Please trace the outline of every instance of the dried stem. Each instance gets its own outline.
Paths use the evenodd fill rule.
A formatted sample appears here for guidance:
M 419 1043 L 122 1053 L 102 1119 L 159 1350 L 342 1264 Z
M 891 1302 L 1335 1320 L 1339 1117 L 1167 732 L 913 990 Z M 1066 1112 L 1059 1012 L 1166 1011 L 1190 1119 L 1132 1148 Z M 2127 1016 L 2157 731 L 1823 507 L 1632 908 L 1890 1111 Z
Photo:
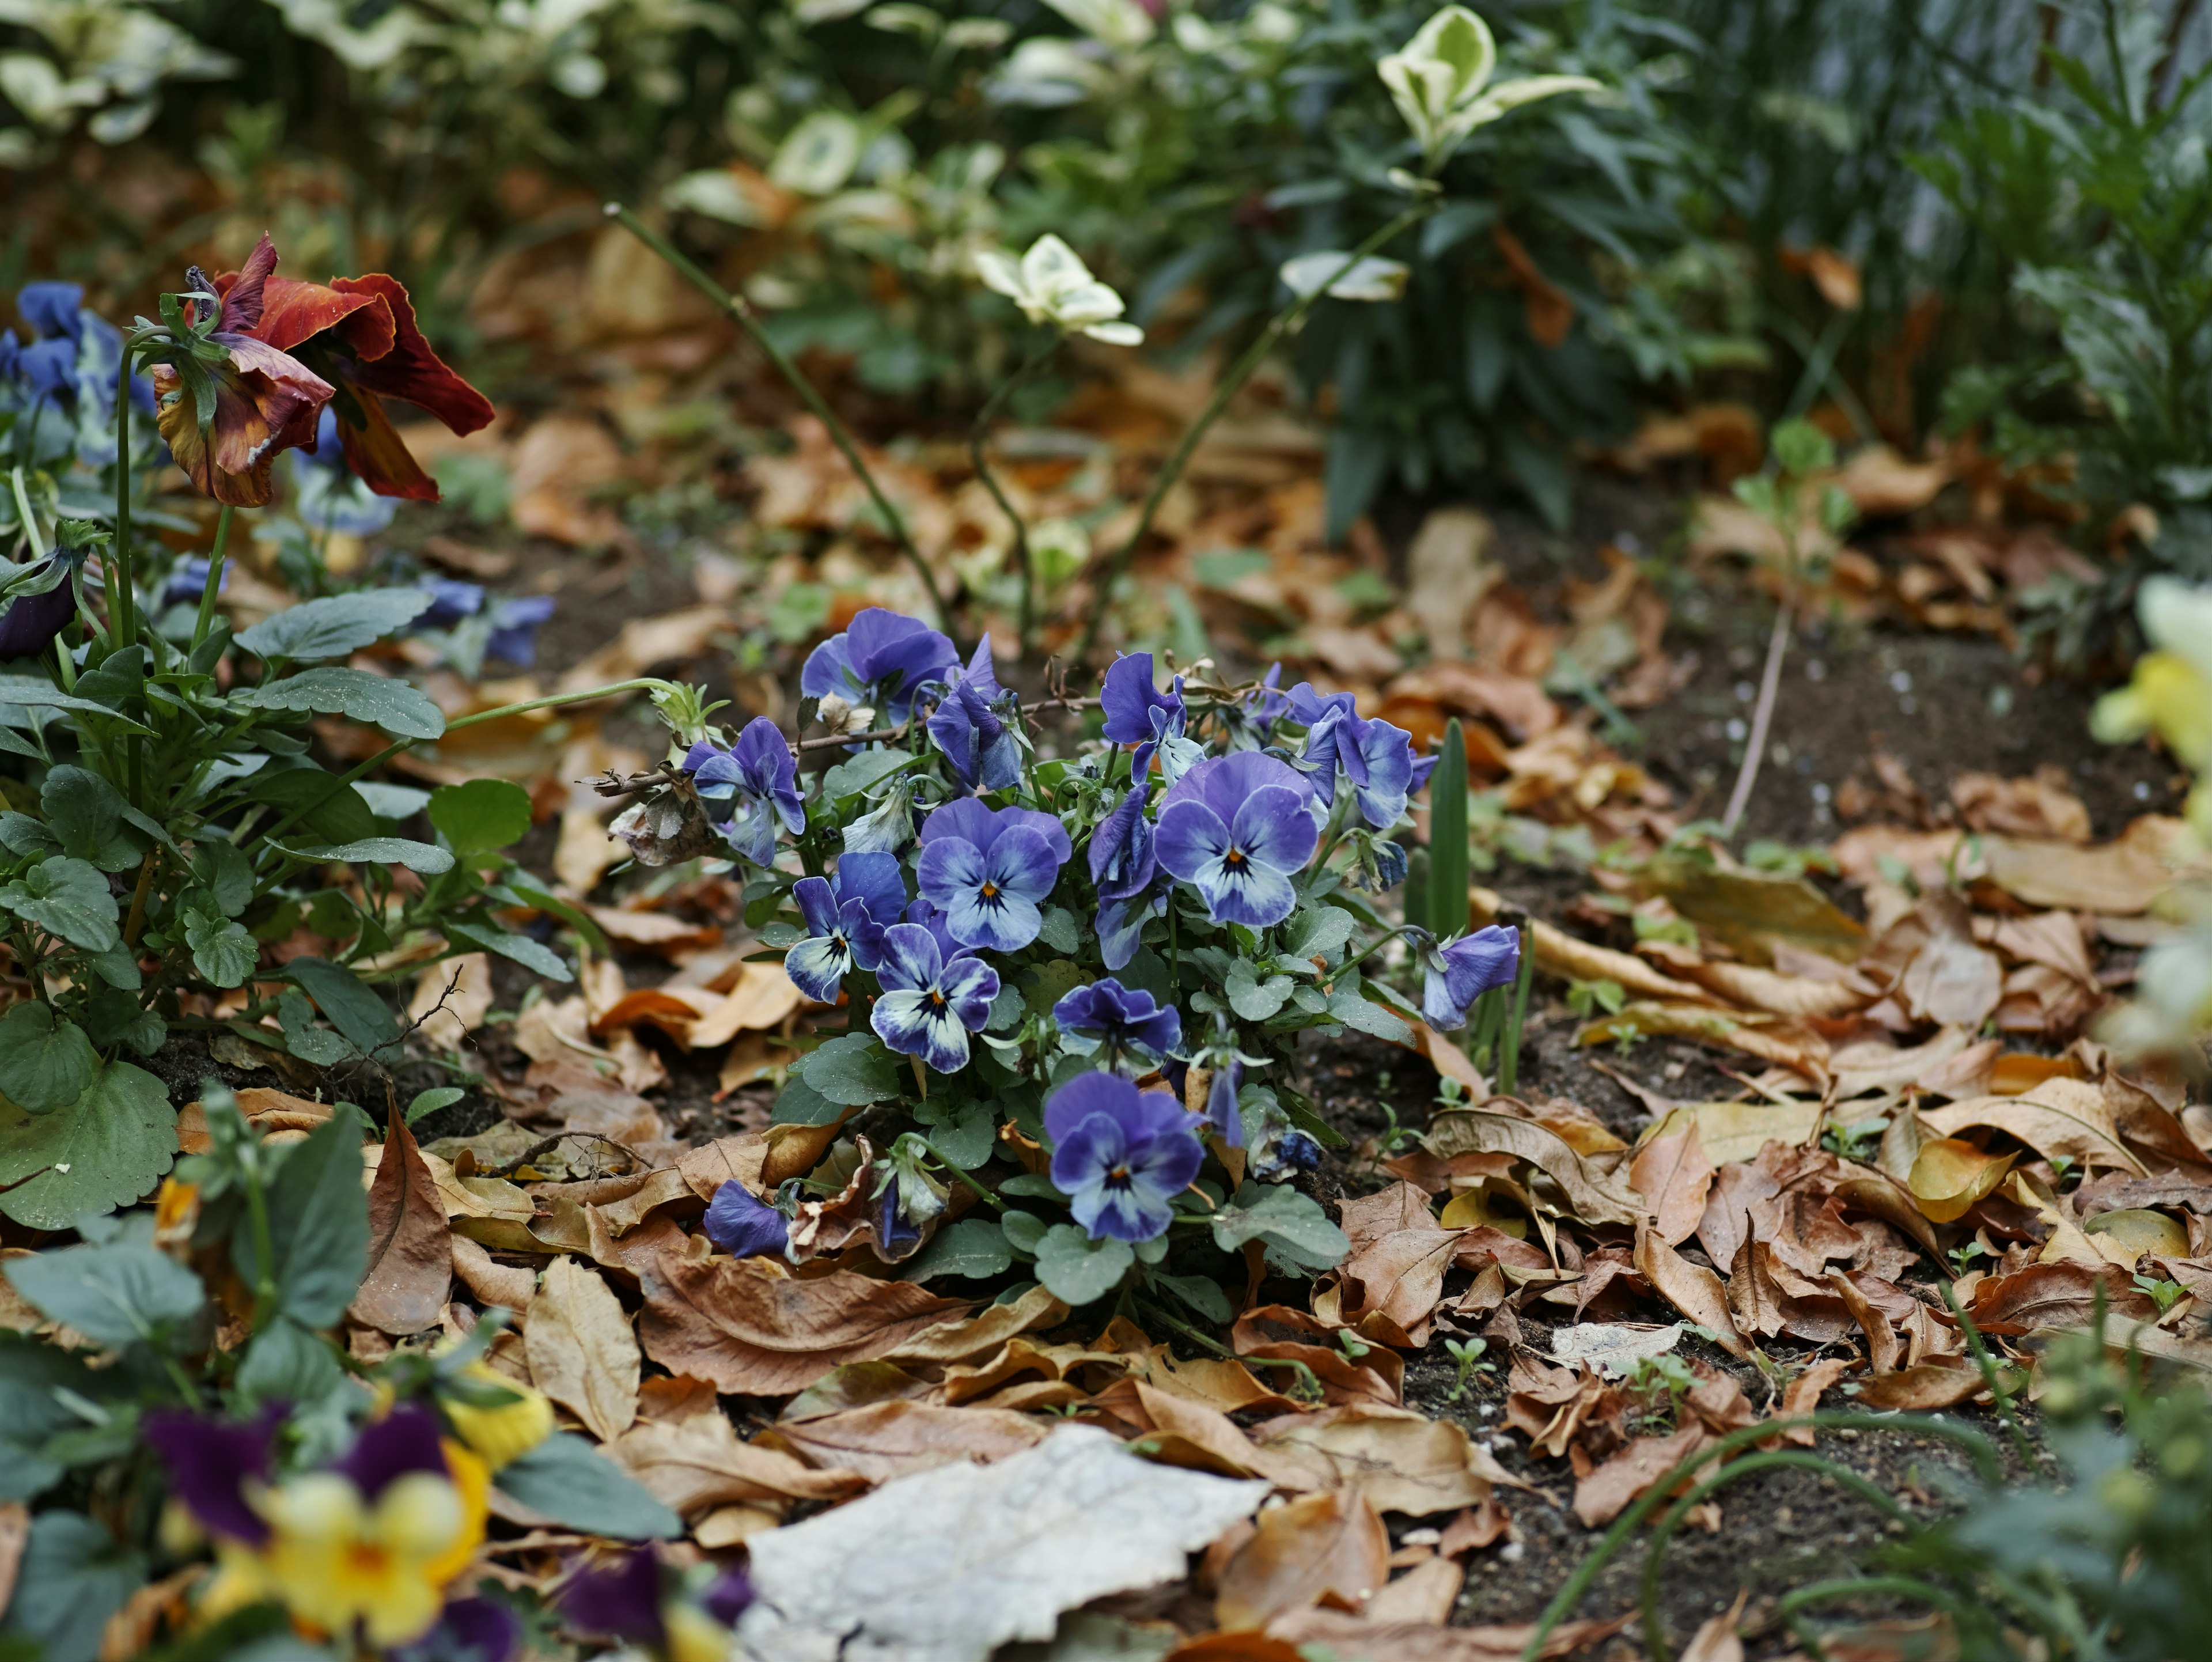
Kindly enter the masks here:
M 1786 591 L 1778 606 L 1768 646 L 1763 674 L 1744 758 L 1723 818 L 1723 837 L 1733 839 L 1747 807 L 1757 779 L 1778 692 L 1779 678 L 1791 635 L 1793 594 Z

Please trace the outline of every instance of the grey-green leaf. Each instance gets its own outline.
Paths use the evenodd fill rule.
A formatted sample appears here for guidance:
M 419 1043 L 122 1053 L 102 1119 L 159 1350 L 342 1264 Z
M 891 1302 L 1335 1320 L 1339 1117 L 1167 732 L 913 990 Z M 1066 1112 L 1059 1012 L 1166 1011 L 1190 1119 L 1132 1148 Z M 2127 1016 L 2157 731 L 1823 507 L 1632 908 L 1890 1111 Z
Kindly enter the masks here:
M 1217 1245 L 1231 1253 L 1256 1239 L 1286 1261 L 1315 1272 L 1334 1267 L 1350 1253 L 1350 1241 L 1310 1197 L 1287 1185 L 1261 1184 L 1248 1180 L 1240 1187 L 1232 1201 L 1212 1215 L 1212 1232 Z
M 528 833 L 533 819 L 530 794 L 520 786 L 505 780 L 479 779 L 437 788 L 429 797 L 427 809 L 430 820 L 456 854 L 487 852 L 510 846 Z
M 58 855 L 45 860 L 0 889 L 0 905 L 71 945 L 93 953 L 105 953 L 120 943 L 118 907 L 104 874 L 85 860 Z
M 341 715 L 399 737 L 428 740 L 441 736 L 446 728 L 443 714 L 428 696 L 407 682 L 349 667 L 325 666 L 309 668 L 287 679 L 232 693 L 229 703 L 251 709 L 312 711 L 327 715 Z
M 31 1641 L 41 1662 L 95 1662 L 102 1653 L 105 1627 L 145 1581 L 145 1563 L 140 1553 L 121 1545 L 104 1525 L 77 1512 L 56 1510 L 33 1519 L 16 1574 L 14 1593 L 0 1632 Z
M 278 1310 L 311 1330 L 332 1327 L 343 1317 L 367 1272 L 369 1236 L 367 1196 L 362 1181 L 362 1163 L 355 1123 L 349 1117 L 336 1117 L 285 1150 L 270 1184 L 267 1209 Z M 256 1234 L 242 1214 L 231 1239 L 232 1259 L 245 1285 L 256 1286 L 262 1270 Z
M 621 1540 L 672 1539 L 684 1532 L 681 1519 L 611 1459 L 574 1434 L 556 1432 L 498 1471 L 496 1486 L 507 1497 L 562 1525 Z
M 392 1012 L 380 997 L 345 967 L 318 958 L 303 956 L 289 960 L 285 974 L 303 989 L 335 1027 L 363 1055 L 370 1055 L 398 1039 L 398 1030 Z
M 198 1276 L 143 1240 L 125 1240 L 101 1245 L 83 1245 L 17 1258 L 6 1264 L 6 1276 L 21 1295 L 46 1317 L 76 1330 L 97 1343 L 118 1351 L 137 1342 L 155 1343 L 189 1322 L 202 1310 L 205 1298 Z
M 175 1118 L 161 1080 L 132 1064 L 110 1061 L 74 1105 L 37 1117 L 0 1104 L 0 1212 L 32 1228 L 68 1228 L 86 1215 L 107 1213 L 147 1195 L 170 1168 L 178 1146 Z
M 556 982 L 568 982 L 574 978 L 568 965 L 547 946 L 528 936 L 473 924 L 448 922 L 445 930 L 453 940 L 499 954 Z
M 844 1106 L 862 1106 L 900 1094 L 901 1084 L 894 1060 L 878 1040 L 870 1034 L 845 1034 L 831 1039 L 807 1056 L 794 1071 L 803 1074 L 808 1087 L 828 1101 Z
M 1001 1227 L 994 1218 L 965 1218 L 941 1229 L 904 1269 L 903 1278 L 919 1282 L 945 1275 L 981 1280 L 1001 1273 L 1012 1265 L 1012 1256 Z
M 258 944 L 240 922 L 195 911 L 185 913 L 184 934 L 196 968 L 205 979 L 217 988 L 230 989 L 242 985 L 258 963 Z
M 370 837 L 338 844 L 278 845 L 285 854 L 319 861 L 400 866 L 425 875 L 436 875 L 452 870 L 455 862 L 453 855 L 446 849 L 416 840 L 386 837 Z
M 238 645 L 260 657 L 304 660 L 337 658 L 371 644 L 410 623 L 432 604 L 433 597 L 426 589 L 398 588 L 367 591 L 307 601 L 274 614 L 237 636 Z
M 58 1019 L 45 1003 L 27 1001 L 10 1007 L 0 1022 L 0 1096 L 35 1115 L 50 1113 L 76 1102 L 89 1086 L 98 1066 L 98 1058 L 86 1034 L 74 1022 Z
M 1072 1307 L 1089 1304 L 1115 1291 L 1135 1259 L 1129 1244 L 1112 1238 L 1092 1241 L 1080 1227 L 1071 1223 L 1055 1225 L 1048 1230 L 1036 1249 L 1038 1279 L 1057 1297 Z

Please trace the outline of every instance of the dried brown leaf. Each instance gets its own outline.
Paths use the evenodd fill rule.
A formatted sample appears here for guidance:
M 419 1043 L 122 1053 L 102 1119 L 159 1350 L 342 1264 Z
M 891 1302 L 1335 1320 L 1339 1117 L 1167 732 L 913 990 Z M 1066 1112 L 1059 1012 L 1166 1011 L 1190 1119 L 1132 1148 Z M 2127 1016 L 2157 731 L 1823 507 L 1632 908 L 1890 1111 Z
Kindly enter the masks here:
M 1712 1270 L 1688 1263 L 1655 1233 L 1647 1217 L 1638 1219 L 1634 1264 L 1661 1295 L 1690 1321 L 1713 1330 L 1717 1342 L 1738 1358 L 1748 1360 L 1750 1349 L 1736 1327 L 1720 1279 Z
M 412 1335 L 436 1326 L 450 1291 L 453 1264 L 446 1208 L 433 1176 L 395 1105 L 391 1111 L 382 1156 L 369 1188 L 370 1267 L 349 1312 L 355 1320 L 393 1336 Z
M 1660 1236 L 1669 1246 L 1680 1244 L 1697 1230 L 1712 1187 L 1715 1168 L 1700 1140 L 1700 1117 L 1694 1113 L 1672 1117 L 1637 1151 L 1630 1167 L 1628 1184 L 1644 1200 Z
M 1578 1481 L 1572 1508 L 1586 1528 L 1595 1528 L 1611 1520 L 1681 1461 L 1695 1452 L 1711 1439 L 1702 1425 L 1691 1424 L 1666 1437 L 1639 1438 Z
M 718 1506 L 741 1503 L 781 1507 L 793 1499 L 840 1500 L 866 1489 L 870 1480 L 853 1470 L 817 1469 L 790 1453 L 740 1440 L 728 1418 L 714 1410 L 678 1422 L 642 1422 L 609 1446 L 609 1452 L 659 1500 L 688 1519 Z
M 1037 1418 L 1000 1409 L 938 1407 L 906 1400 L 893 1400 L 777 1426 L 763 1437 L 822 1467 L 856 1472 L 872 1482 L 882 1482 L 961 1460 L 986 1464 L 1009 1457 L 1042 1440 L 1049 1427 Z
M 1215 1619 L 1224 1630 L 1262 1629 L 1280 1614 L 1327 1601 L 1356 1614 L 1388 1580 L 1389 1537 L 1375 1508 L 1358 1490 L 1337 1489 L 1297 1499 L 1261 1513 L 1254 1537 L 1230 1560 L 1215 1600 Z
M 642 1362 L 629 1318 L 599 1275 L 566 1255 L 556 1257 L 547 1266 L 530 1308 L 525 1335 L 526 1351 L 534 1384 L 550 1398 L 571 1410 L 601 1442 L 612 1442 L 635 1424 Z

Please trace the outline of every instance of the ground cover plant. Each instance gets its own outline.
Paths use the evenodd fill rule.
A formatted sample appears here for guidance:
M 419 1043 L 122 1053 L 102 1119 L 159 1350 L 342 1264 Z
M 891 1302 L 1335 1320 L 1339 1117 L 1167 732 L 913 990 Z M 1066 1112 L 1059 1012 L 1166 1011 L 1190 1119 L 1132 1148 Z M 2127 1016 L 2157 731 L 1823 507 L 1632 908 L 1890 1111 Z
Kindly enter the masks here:
M 34 1658 L 1171 1659 L 2165 1659 L 2202 1634 L 2212 1113 L 2205 1105 L 2212 602 L 2191 575 L 2190 265 L 2203 24 L 2185 7 L 1964 13 L 1053 8 L 179 4 L 0 10 L 13 301 L 0 345 L 0 1654 Z

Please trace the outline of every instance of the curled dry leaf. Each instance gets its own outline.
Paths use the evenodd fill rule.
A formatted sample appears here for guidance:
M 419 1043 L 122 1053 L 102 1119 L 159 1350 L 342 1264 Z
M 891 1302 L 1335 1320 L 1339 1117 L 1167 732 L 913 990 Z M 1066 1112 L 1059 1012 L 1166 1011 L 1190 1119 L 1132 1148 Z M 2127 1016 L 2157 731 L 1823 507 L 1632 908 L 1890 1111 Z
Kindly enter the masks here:
M 1505 1114 L 1479 1111 L 1453 1111 L 1435 1114 L 1423 1141 L 1430 1152 L 1442 1160 L 1473 1153 L 1507 1153 L 1530 1162 L 1551 1178 L 1566 1195 L 1577 1216 L 1585 1223 L 1633 1224 L 1642 1214 L 1639 1203 L 1610 1178 L 1600 1176 L 1562 1136 L 1544 1126 Z
M 1314 1607 L 1280 1616 L 1270 1624 L 1268 1642 L 1294 1641 L 1302 1659 L 1325 1652 L 1349 1662 L 1520 1662 L 1535 1631 L 1534 1623 L 1457 1628 L 1373 1622 L 1324 1607 Z M 1547 1662 L 1583 1653 L 1625 1629 L 1633 1618 L 1633 1610 L 1611 1620 L 1564 1621 L 1551 1631 L 1538 1653 Z M 1224 1653 L 1223 1662 L 1248 1662 L 1243 1653 Z M 1253 1653 L 1249 1662 L 1275 1662 L 1273 1653 Z M 1183 1653 L 1176 1652 L 1170 1662 L 1182 1662 Z
M 890 1482 L 848 1505 L 797 1525 L 750 1537 L 750 1574 L 757 1598 L 739 1624 L 738 1641 L 755 1662 L 815 1662 L 827 1655 L 866 1655 L 879 1662 L 983 1662 L 1001 1643 L 1051 1639 L 1060 1614 L 1106 1595 L 1182 1578 L 1188 1558 L 1259 1507 L 1268 1485 L 1183 1470 L 1140 1459 L 1099 1429 L 1069 1424 L 1032 1449 L 985 1467 L 957 1463 Z
M 1431 1557 L 1413 1566 L 1407 1573 L 1394 1579 L 1375 1594 L 1362 1614 L 1373 1624 L 1385 1626 L 1400 1624 L 1440 1626 L 1449 1619 L 1464 1581 L 1465 1572 L 1460 1565 L 1443 1557 Z
M 445 1206 L 434 1178 L 395 1105 L 390 1112 L 386 1137 L 368 1195 L 370 1234 L 368 1272 L 349 1311 L 355 1320 L 394 1336 L 415 1334 L 436 1326 L 451 1288 L 453 1259 Z
M 1688 1424 L 1668 1436 L 1639 1438 L 1578 1481 L 1573 1503 L 1575 1512 L 1586 1528 L 1595 1528 L 1608 1522 L 1680 1462 L 1711 1440 L 1701 1424 Z
M 1955 1406 L 1981 1394 L 1986 1387 L 1978 1369 L 1960 1358 L 1929 1361 L 1862 1380 L 1856 1404 L 1882 1411 L 1900 1410 L 1930 1411 Z
M 1619 1041 L 1628 1037 L 1676 1037 L 1735 1050 L 1787 1068 L 1819 1085 L 1828 1079 L 1830 1047 L 1818 1033 L 1802 1024 L 1768 1017 L 1726 1012 L 1710 1004 L 1662 1003 L 1638 1001 L 1581 1027 L 1574 1036 L 1577 1046 Z
M 1906 1185 L 1923 1213 L 1934 1222 L 1952 1223 L 1996 1190 L 2011 1167 L 2015 1155 L 1990 1154 L 1963 1140 L 1944 1136 L 1923 1143 L 1912 1165 Z
M 1984 1335 L 2016 1336 L 2043 1329 L 2086 1328 L 2094 1318 L 2100 1288 L 2105 1307 L 2117 1321 L 2151 1319 L 2157 1312 L 2154 1302 L 2122 1272 L 2108 1267 L 2093 1267 L 2071 1260 L 2033 1263 L 2014 1273 L 1986 1275 L 1975 1285 L 1966 1313 Z
M 1425 1516 L 1478 1504 L 1489 1497 L 1493 1482 L 1524 1488 L 1453 1422 L 1435 1420 L 1406 1410 L 1389 1410 L 1369 1405 L 1346 1405 L 1306 1415 L 1288 1415 L 1255 1428 L 1252 1434 L 1264 1452 L 1295 1456 L 1336 1485 L 1358 1488 L 1377 1511 Z
M 1716 1342 L 1740 1359 L 1748 1360 L 1750 1348 L 1736 1328 L 1720 1278 L 1712 1270 L 1689 1263 L 1656 1234 L 1648 1218 L 1638 1219 L 1633 1263 L 1658 1293 L 1691 1322 L 1714 1330 Z
M 2111 1108 L 2099 1087 L 2075 1079 L 2050 1079 L 2021 1096 L 1982 1096 L 1921 1113 L 1921 1121 L 1947 1138 L 1971 1127 L 1985 1127 L 2006 1133 L 2046 1157 L 2067 1157 L 2091 1170 L 2118 1170 L 2137 1177 L 2147 1175 L 2142 1161 L 2122 1142 Z
M 963 1303 L 932 1295 L 913 1283 L 882 1282 L 844 1270 L 799 1280 L 765 1258 L 692 1260 L 675 1251 L 662 1251 L 649 1275 L 639 1332 L 645 1353 L 672 1371 L 708 1379 L 723 1393 L 780 1397 L 802 1390 L 842 1363 L 884 1357 L 940 1321 L 968 1308 Z
M 1660 1132 L 1680 1125 L 1682 1116 L 1693 1123 L 1710 1170 L 1724 1171 L 1731 1164 L 1749 1160 L 1770 1141 L 1796 1148 L 1809 1141 L 1823 1118 L 1820 1102 L 1809 1099 L 1802 1102 L 1728 1101 L 1697 1103 L 1670 1111 L 1654 1129 Z
M 537 1277 L 526 1269 L 497 1263 L 483 1246 L 473 1240 L 456 1235 L 452 1243 L 453 1263 L 455 1275 L 481 1303 L 526 1312 L 533 1299 Z
M 986 1464 L 1017 1454 L 1042 1440 L 1048 1428 L 1037 1418 L 1001 1409 L 936 1407 L 906 1400 L 894 1400 L 778 1426 L 763 1437 L 818 1465 L 856 1473 L 878 1484 L 958 1461 Z
M 1807 880 L 1757 872 L 1725 870 L 1706 861 L 1678 855 L 1656 857 L 1639 877 L 1644 891 L 1664 896 L 1674 910 L 1747 959 L 1762 963 L 1771 957 L 1776 941 L 1847 964 L 1856 959 L 1868 945 L 1866 927 L 1839 909 Z
M 1636 1153 L 1629 1170 L 1629 1184 L 1644 1200 L 1661 1239 L 1672 1247 L 1697 1231 L 1713 1183 L 1715 1168 L 1701 1143 L 1699 1117 L 1692 1113 L 1671 1117 Z
M 839 1469 L 818 1470 L 791 1453 L 739 1440 L 731 1422 L 716 1409 L 683 1420 L 641 1422 L 609 1446 L 609 1451 L 659 1500 L 688 1519 L 715 1507 L 734 1504 L 765 1505 L 779 1510 L 793 1500 L 841 1500 L 866 1489 L 870 1480 L 857 1472 Z
M 602 1442 L 613 1442 L 635 1422 L 642 1361 L 629 1319 L 612 1291 L 596 1272 L 565 1255 L 555 1257 L 544 1271 L 530 1310 L 524 1342 L 533 1382 L 550 1399 L 572 1411 L 589 1431 Z
M 1562 978 L 1583 982 L 1612 981 L 1636 998 L 1711 1003 L 1712 995 L 1698 986 L 1666 976 L 1637 956 L 1584 942 L 1542 921 L 1533 919 L 1529 927 L 1536 969 Z M 1504 900 L 1496 892 L 1478 886 L 1470 889 L 1470 926 L 1480 926 L 1493 921 Z
M 1390 1540 L 1374 1507 L 1357 1490 L 1339 1489 L 1299 1498 L 1261 1513 L 1256 1531 L 1229 1562 L 1215 1599 L 1215 1621 L 1225 1630 L 1262 1629 L 1277 1615 L 1326 1602 L 1356 1614 L 1387 1580 Z
M 2185 830 L 2183 821 L 2166 816 L 2145 815 L 2132 822 L 2116 842 L 2094 848 L 2079 848 L 2063 843 L 1991 836 L 1981 839 L 1989 879 L 2017 898 L 2036 907 L 2129 916 L 2142 913 L 2180 877 L 2173 857 Z

